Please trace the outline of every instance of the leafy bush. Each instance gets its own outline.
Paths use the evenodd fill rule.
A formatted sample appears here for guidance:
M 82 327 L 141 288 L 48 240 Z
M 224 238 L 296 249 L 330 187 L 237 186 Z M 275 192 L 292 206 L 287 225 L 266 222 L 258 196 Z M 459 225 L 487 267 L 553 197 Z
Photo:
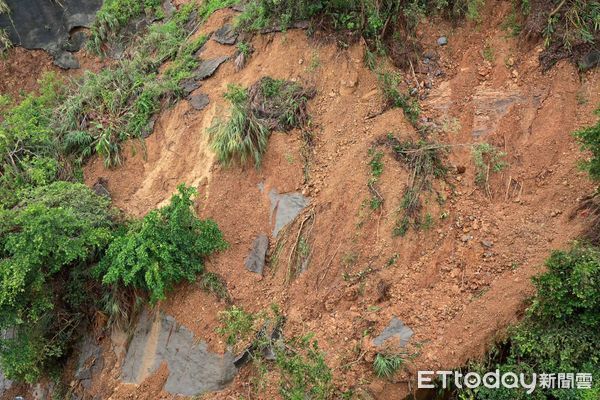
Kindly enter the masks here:
M 583 163 L 584 168 L 588 171 L 593 180 L 600 180 L 600 120 L 594 125 L 580 130 L 575 133 L 576 138 L 580 141 L 583 150 L 591 151 L 592 156 L 590 160 Z M 600 107 L 595 113 L 600 116 Z
M 600 376 L 600 342 L 597 337 L 600 330 L 600 250 L 592 247 L 577 246 L 570 250 L 554 252 L 546 263 L 548 271 L 533 279 L 537 292 L 523 321 L 512 330 L 508 343 L 508 353 L 505 359 L 494 359 L 490 364 L 476 367 L 482 370 L 493 370 L 497 368 L 504 372 L 526 373 L 559 372 L 583 372 L 592 373 L 595 378 Z M 477 391 L 464 390 L 472 394 L 472 398 L 489 400 L 500 399 L 591 399 L 600 394 L 599 384 L 595 381 L 592 390 L 562 389 L 550 390 L 538 388 L 531 396 L 520 389 L 491 390 L 480 387 Z
M 195 193 L 194 189 L 180 185 L 178 194 L 173 195 L 170 204 L 158 210 L 152 211 L 141 220 L 134 222 L 111 243 L 95 271 L 95 275 L 100 278 L 105 285 L 118 285 L 148 291 L 152 303 L 165 299 L 165 293 L 182 280 L 195 281 L 196 275 L 204 271 L 203 261 L 205 257 L 216 251 L 224 249 L 227 245 L 214 220 L 199 220 L 193 212 L 193 202 L 191 198 Z
M 47 186 L 39 187 L 24 193 L 22 201 L 13 209 L 0 211 L 0 331 L 9 332 L 0 339 L 0 365 L 8 378 L 33 383 L 44 369 L 66 353 L 73 338 L 73 332 L 88 310 L 92 296 L 81 296 L 81 283 L 87 273 L 88 265 L 97 260 L 112 238 L 113 216 L 107 200 L 94 194 L 84 185 L 64 182 L 57 182 Z

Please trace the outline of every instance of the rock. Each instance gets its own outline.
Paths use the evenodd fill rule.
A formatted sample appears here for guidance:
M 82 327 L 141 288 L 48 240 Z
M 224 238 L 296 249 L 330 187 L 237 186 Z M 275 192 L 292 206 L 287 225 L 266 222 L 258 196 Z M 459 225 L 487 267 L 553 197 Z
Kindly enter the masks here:
M 93 186 L 92 189 L 96 195 L 103 196 L 109 199 L 111 199 L 111 197 L 110 193 L 107 188 L 107 180 L 104 178 L 100 177 Z
M 194 76 L 196 80 L 202 80 L 207 78 L 213 75 L 220 65 L 224 62 L 230 57 L 226 56 L 222 56 L 210 60 L 202 61 L 198 68 L 195 70 Z
M 63 50 L 70 52 L 76 52 L 80 50 L 83 46 L 88 37 L 85 31 L 80 30 L 75 32 L 70 36 L 68 41 L 63 45 Z
M 80 68 L 79 62 L 75 56 L 68 52 L 61 52 L 54 56 L 53 64 L 63 69 L 76 69 Z
M 465 243 L 472 239 L 472 236 L 470 235 L 466 235 L 466 234 L 461 237 L 461 241 Z
M 180 83 L 180 88 L 182 89 L 184 97 L 186 97 L 190 95 L 194 90 L 198 89 L 201 85 L 199 81 L 194 78 L 185 78 L 187 79 L 183 79 Z
M 172 16 L 176 11 L 177 10 L 176 8 L 171 1 L 172 0 L 165 0 L 162 5 L 162 7 L 166 17 L 168 18 Z
M 462 165 L 460 165 L 456 167 L 456 170 L 458 174 L 464 174 L 466 171 L 466 167 Z
M 79 27 L 90 28 L 103 2 L 102 0 L 63 0 L 59 1 L 37 0 L 6 0 L 6 4 L 11 12 L 0 15 L 0 27 L 6 31 L 9 38 L 14 45 L 23 47 L 27 49 L 42 49 L 52 54 L 55 58 L 62 55 L 57 50 L 76 48 L 76 43 L 68 43 L 79 38 L 70 37 L 69 33 Z M 57 65 L 63 68 L 74 68 L 61 66 L 61 64 L 66 65 L 64 61 L 59 61 Z
M 583 56 L 579 63 L 579 66 L 582 71 L 586 71 L 600 65 L 600 50 L 595 49 Z
M 233 355 L 227 351 L 224 355 L 211 352 L 206 342 L 194 337 L 193 333 L 185 327 L 178 324 L 173 317 L 158 313 L 151 315 L 148 311 L 144 311 L 139 317 L 121 369 L 121 378 L 124 382 L 139 384 L 158 370 L 162 363 L 167 363 L 169 374 L 162 389 L 169 393 L 187 396 L 196 396 L 211 391 L 223 390 L 233 379 L 237 373 Z
M 267 235 L 262 232 L 253 242 L 252 248 L 250 253 L 246 259 L 244 265 L 249 271 L 257 273 L 262 276 L 265 264 L 265 260 L 269 244 L 269 239 Z
M 271 203 L 271 218 L 274 219 L 273 237 L 276 237 L 277 235 L 283 227 L 295 219 L 298 214 L 308 205 L 309 200 L 300 193 L 293 193 L 279 194 L 274 188 L 269 192 L 269 196 Z
M 437 44 L 440 46 L 444 46 L 448 44 L 448 40 L 447 37 L 443 36 L 442 36 L 437 39 Z
M 435 61 L 439 59 L 439 57 L 438 53 L 434 50 L 426 50 L 423 54 L 423 58 L 426 59 L 433 61 Z
M 380 335 L 373 339 L 373 345 L 379 348 L 383 347 L 388 341 L 392 340 L 396 340 L 398 345 L 401 347 L 405 347 L 410 339 L 414 333 L 412 329 L 407 326 L 399 319 L 395 316 L 393 316 L 390 322 Z
M 490 248 L 494 245 L 492 241 L 486 240 L 482 240 L 481 242 L 482 246 L 486 248 Z
M 0 397 L 7 391 L 12 387 L 12 381 L 8 380 L 4 375 L 2 371 L 0 369 Z
M 232 25 L 226 24 L 220 28 L 212 34 L 212 39 L 217 42 L 224 45 L 232 45 L 236 42 L 238 35 Z
M 79 380 L 83 387 L 86 388 L 90 387 L 94 376 L 100 375 L 104 366 L 104 360 L 101 347 L 94 341 L 92 337 L 88 335 L 83 338 L 77 345 L 77 354 L 79 354 L 77 369 L 74 375 L 75 379 Z
M 147 124 L 142 130 L 141 134 L 144 139 L 148 138 L 153 132 L 156 121 L 156 115 L 149 120 Z
M 201 93 L 196 95 L 191 96 L 189 100 L 191 107 L 195 109 L 196 110 L 201 110 L 207 107 L 210 102 L 208 95 L 203 93 Z

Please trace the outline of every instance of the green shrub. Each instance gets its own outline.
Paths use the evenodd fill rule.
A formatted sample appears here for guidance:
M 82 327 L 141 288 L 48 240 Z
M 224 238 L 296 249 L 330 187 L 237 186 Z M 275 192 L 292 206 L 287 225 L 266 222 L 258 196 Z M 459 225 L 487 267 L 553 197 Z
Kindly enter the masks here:
M 113 216 L 107 200 L 94 194 L 84 185 L 64 182 L 57 182 L 50 185 L 33 189 L 23 194 L 23 200 L 12 210 L 0 210 L 0 330 L 10 333 L 0 340 L 0 365 L 7 378 L 33 383 L 45 369 L 68 351 L 76 327 L 89 310 L 93 297 L 85 296 L 82 290 L 89 291 L 93 288 L 80 286 L 89 265 L 97 260 L 112 238 Z
M 253 331 L 254 325 L 259 316 L 247 312 L 242 309 L 235 306 L 233 306 L 229 309 L 219 313 L 219 320 L 223 326 L 217 329 L 217 333 L 224 337 L 228 346 L 235 346 L 247 341 L 254 332 Z
M 581 144 L 583 150 L 590 151 L 592 156 L 590 160 L 586 161 L 581 165 L 588 171 L 592 179 L 600 180 L 600 119 L 595 125 L 582 129 L 576 132 L 575 135 Z M 595 113 L 600 116 L 600 107 Z
M 418 119 L 420 112 L 420 108 L 417 100 L 412 98 L 408 95 L 400 92 L 399 87 L 401 80 L 401 76 L 396 73 L 387 72 L 383 73 L 379 73 L 378 78 L 380 86 L 386 101 L 389 107 L 401 108 L 403 111 L 405 116 L 413 126 L 417 127 Z
M 217 118 L 208 130 L 211 140 L 211 146 L 222 163 L 229 164 L 237 158 L 244 164 L 250 157 L 256 165 L 259 166 L 268 144 L 269 129 L 261 122 L 256 117 L 252 112 L 247 101 L 248 97 L 247 91 L 239 86 L 230 85 L 227 92 L 224 97 L 230 101 L 231 107 L 227 122 Z
M 193 212 L 193 202 L 191 198 L 195 193 L 194 189 L 180 185 L 178 194 L 173 195 L 170 204 L 158 210 L 151 211 L 142 220 L 134 222 L 111 243 L 95 271 L 95 275 L 100 278 L 105 285 L 116 285 L 148 291 L 151 303 L 165 299 L 165 293 L 182 280 L 195 281 L 196 275 L 204 271 L 203 259 L 214 252 L 226 248 L 226 243 L 215 222 L 211 220 L 199 220 Z

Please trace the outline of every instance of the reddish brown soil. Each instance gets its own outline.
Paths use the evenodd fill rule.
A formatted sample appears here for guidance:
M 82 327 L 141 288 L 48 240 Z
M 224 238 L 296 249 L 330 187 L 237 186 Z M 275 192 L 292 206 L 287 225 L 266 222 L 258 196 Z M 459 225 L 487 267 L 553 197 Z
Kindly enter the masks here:
M 481 356 L 519 318 L 533 289 L 529 279 L 543 270 L 543 261 L 553 249 L 565 248 L 579 234 L 583 221 L 568 217 L 579 198 L 592 190 L 585 174 L 579 171 L 576 163 L 582 156 L 570 133 L 595 121 L 593 111 L 600 100 L 600 85 L 597 70 L 581 77 L 573 66 L 563 61 L 545 75 L 540 72 L 537 59 L 540 48 L 511 39 L 500 28 L 511 2 L 488 2 L 479 26 L 469 23 L 453 28 L 442 20 L 425 23 L 419 33 L 425 45 L 438 51 L 444 76 L 432 79 L 433 87 L 422 103 L 422 115 L 444 123 L 432 140 L 452 145 L 446 164 L 467 168 L 461 175 L 452 167 L 446 181 L 433 184 L 446 200 L 439 205 L 431 195 L 423 210 L 434 216 L 435 226 L 428 231 L 410 232 L 404 237 L 391 236 L 409 172 L 386 153 L 379 185 L 385 202 L 380 213 L 368 208 L 369 150 L 374 140 L 390 132 L 404 139 L 418 136 L 398 108 L 371 118 L 383 108 L 374 73 L 365 68 L 360 44 L 346 50 L 313 42 L 301 31 L 257 36 L 252 43 L 256 51 L 242 71 L 236 73 L 231 62 L 225 64 L 197 90 L 211 95 L 209 108 L 197 113 L 184 101 L 162 113 L 144 151 L 126 155 L 124 165 L 107 171 L 100 160 L 92 160 L 84 170 L 87 184 L 105 177 L 116 206 L 137 217 L 165 203 L 181 182 L 199 187 L 198 214 L 216 219 L 231 247 L 209 259 L 207 268 L 223 277 L 236 305 L 254 312 L 278 303 L 288 319 L 283 333 L 288 337 L 314 332 L 339 389 L 353 388 L 378 399 L 402 399 L 414 386 L 415 371 L 455 368 Z M 304 183 L 300 132 L 272 134 L 262 168 L 220 166 L 208 146 L 206 129 L 226 105 L 221 96 L 230 82 L 248 86 L 263 76 L 292 79 L 317 89 L 317 97 L 308 103 L 316 138 L 308 184 Z M 287 251 L 260 277 L 245 270 L 243 263 L 256 234 L 271 231 L 268 192 L 273 187 L 280 192 L 302 191 L 310 196 L 315 222 L 309 242 L 312 254 L 308 270 L 287 283 Z M 181 285 L 161 307 L 218 351 L 225 350 L 223 340 L 215 334 L 218 313 L 227 306 L 194 285 Z M 411 342 L 420 344 L 419 356 L 391 382 L 375 378 L 370 367 L 374 354 L 369 341 L 381 332 L 394 314 L 416 332 Z M 475 168 L 468 143 L 490 142 L 507 153 L 508 168 L 490 177 L 490 195 L 474 184 Z M 173 398 L 161 391 L 167 371 L 162 369 L 138 387 L 117 382 L 117 373 L 106 374 L 95 386 L 114 389 L 111 399 Z M 225 391 L 206 395 L 212 399 L 248 398 L 271 399 L 279 396 L 274 378 L 260 394 L 253 393 L 248 382 L 253 369 L 247 366 Z M 234 49 L 210 41 L 202 58 L 234 53 Z M 201 30 L 209 33 L 231 17 L 231 11 L 220 11 Z M 361 284 L 344 281 L 343 273 L 354 274 L 369 267 L 374 270 Z M 501 113 L 488 105 L 511 94 L 518 99 Z M 378 284 L 390 284 L 389 297 L 378 303 Z M 449 45 L 440 49 L 434 42 L 440 34 L 448 35 Z M 491 62 L 483 57 L 484 46 L 492 47 L 495 59 Z M 472 132 L 482 126 L 490 129 L 482 138 L 474 138 Z M 296 223 L 289 231 L 294 238 L 299 227 Z M 485 240 L 494 243 L 489 250 L 480 243 Z M 388 260 L 397 254 L 395 265 L 386 266 Z M 257 187 L 263 181 L 264 193 Z

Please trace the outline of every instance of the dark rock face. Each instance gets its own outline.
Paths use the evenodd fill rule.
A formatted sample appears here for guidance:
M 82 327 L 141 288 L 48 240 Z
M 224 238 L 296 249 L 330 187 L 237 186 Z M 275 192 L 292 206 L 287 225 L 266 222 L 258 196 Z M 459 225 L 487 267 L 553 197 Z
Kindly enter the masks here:
M 238 35 L 230 24 L 226 24 L 213 33 L 212 39 L 221 44 L 226 45 L 232 45 L 236 42 Z
M 252 249 L 245 261 L 245 266 L 249 271 L 257 273 L 262 275 L 265 264 L 265 259 L 269 244 L 269 239 L 267 235 L 263 233 L 258 236 L 255 240 L 253 244 Z
M 28 49 L 42 49 L 47 51 L 57 60 L 56 64 L 63 68 L 71 68 L 78 67 L 78 62 L 74 61 L 63 53 L 78 51 L 81 47 L 85 38 L 83 32 L 77 30 L 77 28 L 85 27 L 89 28 L 94 21 L 96 13 L 102 4 L 104 0 L 64 0 L 60 1 L 36 0 L 5 0 L 11 11 L 9 15 L 0 15 L 0 27 L 5 29 L 10 39 L 14 45 L 21 46 Z
M 169 393 L 190 396 L 195 396 L 211 391 L 222 390 L 231 382 L 237 373 L 233 355 L 227 352 L 223 355 L 217 354 L 210 351 L 206 342 L 195 338 L 191 331 L 177 323 L 173 317 L 161 314 L 151 315 L 148 311 L 144 311 L 139 319 L 122 365 L 121 379 L 126 382 L 139 384 L 147 377 L 156 371 L 164 361 L 168 365 L 169 375 L 164 385 L 163 389 Z

